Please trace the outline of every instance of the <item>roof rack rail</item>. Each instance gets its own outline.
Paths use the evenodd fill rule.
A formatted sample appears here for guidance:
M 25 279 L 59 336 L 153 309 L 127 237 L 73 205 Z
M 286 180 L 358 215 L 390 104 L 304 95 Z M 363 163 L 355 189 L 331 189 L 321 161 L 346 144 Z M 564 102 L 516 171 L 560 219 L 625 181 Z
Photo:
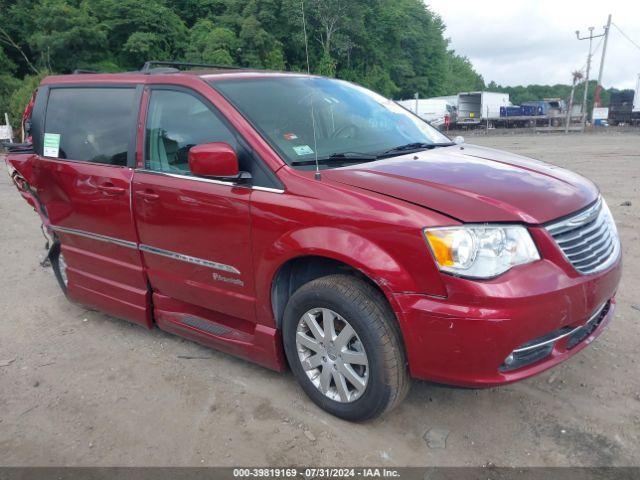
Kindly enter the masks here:
M 72 74 L 98 74 L 99 72 L 94 70 L 84 69 L 76 69 L 74 70 L 73 70 Z
M 150 73 L 153 67 L 157 66 L 164 67 L 172 67 L 176 68 L 183 67 L 195 67 L 212 68 L 219 69 L 238 70 L 244 68 L 238 66 L 228 65 L 224 65 L 201 63 L 180 62 L 174 61 L 146 61 L 140 71 L 143 73 Z

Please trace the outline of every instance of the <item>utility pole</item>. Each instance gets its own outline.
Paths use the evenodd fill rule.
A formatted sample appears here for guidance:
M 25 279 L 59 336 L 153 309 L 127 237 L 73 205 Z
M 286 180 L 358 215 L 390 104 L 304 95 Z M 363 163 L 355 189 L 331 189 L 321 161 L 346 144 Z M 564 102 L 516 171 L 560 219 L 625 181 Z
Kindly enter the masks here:
M 572 75 L 573 79 L 572 80 L 572 86 L 565 122 L 565 134 L 568 133 L 572 117 L 572 113 L 574 100 L 575 89 L 578 82 L 582 77 L 582 72 L 578 71 L 574 71 Z
M 591 63 L 592 53 L 592 46 L 594 38 L 598 38 L 604 36 L 604 34 L 594 36 L 593 33 L 595 27 L 589 27 L 589 37 L 580 37 L 580 31 L 577 29 L 576 34 L 578 40 L 589 40 L 589 50 L 587 60 L 586 75 L 584 85 L 584 94 L 582 108 L 582 132 L 584 132 L 586 126 L 587 114 L 586 108 L 587 106 L 587 100 L 589 85 L 589 79 Z
M 634 100 L 632 110 L 632 112 L 635 112 L 640 111 L 640 74 L 639 72 L 634 96 Z
M 601 59 L 598 78 L 598 82 L 596 88 L 594 105 L 597 107 L 601 107 L 601 98 L 602 82 L 603 72 L 606 54 L 612 17 L 609 13 L 606 26 L 604 27 L 605 31 L 604 36 L 605 34 Z

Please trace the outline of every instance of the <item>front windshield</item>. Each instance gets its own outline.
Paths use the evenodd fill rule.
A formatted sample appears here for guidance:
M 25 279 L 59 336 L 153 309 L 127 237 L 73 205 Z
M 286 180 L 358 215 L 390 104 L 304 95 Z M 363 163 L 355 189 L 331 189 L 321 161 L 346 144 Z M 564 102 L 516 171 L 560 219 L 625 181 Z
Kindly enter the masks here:
M 419 118 L 390 100 L 362 87 L 343 81 L 319 77 L 288 77 L 280 76 L 268 78 L 224 79 L 211 82 L 261 133 L 280 154 L 287 163 L 305 168 L 316 168 L 312 164 L 317 155 L 319 159 L 328 159 L 332 156 L 342 156 L 342 163 L 358 163 L 358 155 L 374 157 L 395 148 L 412 144 L 424 144 L 423 149 L 430 145 L 451 143 L 448 138 Z M 341 167 L 340 161 L 322 163 L 321 168 Z

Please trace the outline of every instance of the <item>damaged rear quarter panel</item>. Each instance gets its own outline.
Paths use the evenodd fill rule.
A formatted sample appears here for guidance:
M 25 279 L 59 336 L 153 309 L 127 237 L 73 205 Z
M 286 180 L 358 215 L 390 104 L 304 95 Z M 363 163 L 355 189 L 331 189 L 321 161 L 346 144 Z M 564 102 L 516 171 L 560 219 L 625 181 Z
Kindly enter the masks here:
M 23 198 L 31 205 L 41 218 L 43 224 L 49 231 L 50 225 L 49 216 L 45 206 L 42 202 L 38 194 L 37 177 L 36 169 L 34 167 L 38 157 L 34 153 L 26 154 L 15 154 L 9 153 L 5 160 L 7 165 L 9 176 Z

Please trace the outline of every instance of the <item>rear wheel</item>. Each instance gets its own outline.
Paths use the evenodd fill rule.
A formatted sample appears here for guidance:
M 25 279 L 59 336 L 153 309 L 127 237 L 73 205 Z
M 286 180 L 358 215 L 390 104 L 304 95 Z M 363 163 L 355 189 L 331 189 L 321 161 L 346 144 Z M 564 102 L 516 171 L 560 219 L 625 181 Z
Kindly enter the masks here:
M 394 316 L 380 292 L 364 281 L 351 276 L 341 275 L 332 275 L 309 282 L 292 295 L 285 310 L 283 324 L 284 347 L 291 369 L 306 393 L 317 405 L 336 416 L 353 421 L 363 420 L 375 417 L 399 404 L 408 391 L 409 381 L 400 334 Z
M 50 252 L 49 257 L 55 276 L 64 294 L 67 294 L 68 277 L 67 276 L 67 263 L 61 248 L 60 241 L 56 240 L 53 247 Z

